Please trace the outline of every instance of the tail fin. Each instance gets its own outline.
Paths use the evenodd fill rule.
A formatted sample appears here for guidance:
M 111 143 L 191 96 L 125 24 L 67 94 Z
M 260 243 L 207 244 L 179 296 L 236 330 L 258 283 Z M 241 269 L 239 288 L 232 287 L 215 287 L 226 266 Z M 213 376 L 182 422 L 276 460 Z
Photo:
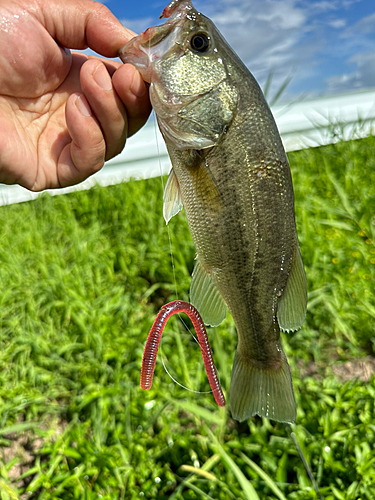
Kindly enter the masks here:
M 230 390 L 231 407 L 233 418 L 239 421 L 243 421 L 255 415 L 263 416 L 277 421 L 291 423 L 295 421 L 296 415 L 296 405 L 294 397 L 291 375 L 288 363 L 285 354 L 281 351 L 281 366 L 276 369 L 263 369 L 256 366 L 249 361 L 245 360 L 236 352 L 233 366 Z

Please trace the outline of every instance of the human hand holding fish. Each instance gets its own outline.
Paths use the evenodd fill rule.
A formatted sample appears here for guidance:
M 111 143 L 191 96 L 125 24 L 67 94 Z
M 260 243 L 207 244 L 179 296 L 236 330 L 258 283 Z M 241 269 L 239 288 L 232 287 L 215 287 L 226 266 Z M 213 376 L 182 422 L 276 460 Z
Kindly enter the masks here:
M 300 328 L 305 318 L 307 298 L 306 279 L 300 252 L 295 223 L 293 186 L 288 161 L 274 119 L 257 82 L 209 19 L 195 9 L 190 0 L 173 0 L 164 10 L 161 17 L 168 18 L 165 24 L 150 28 L 120 49 L 119 55 L 123 62 L 134 64 L 150 87 L 150 98 L 173 165 L 164 192 L 164 217 L 167 222 L 184 207 L 197 255 L 190 291 L 190 302 L 199 312 L 205 324 L 215 326 L 222 322 L 229 308 L 235 323 L 238 335 L 238 344 L 233 366 L 230 393 L 231 410 L 234 418 L 241 421 L 258 414 L 281 422 L 295 422 L 296 408 L 289 366 L 281 344 L 280 331 L 290 332 Z M 146 345 L 144 364 L 149 361 Z M 151 330 L 149 340 L 155 341 Z
M 135 34 L 123 26 L 102 3 L 87 0 L 0 0 L 0 182 L 10 184 L 17 183 L 31 190 L 38 191 L 48 188 L 62 187 L 80 182 L 102 167 L 105 160 L 113 157 L 123 149 L 126 138 L 136 132 L 146 121 L 150 111 L 147 87 L 134 67 L 105 59 L 101 59 L 68 50 L 90 48 L 105 57 L 112 58 L 116 56 L 118 49 Z

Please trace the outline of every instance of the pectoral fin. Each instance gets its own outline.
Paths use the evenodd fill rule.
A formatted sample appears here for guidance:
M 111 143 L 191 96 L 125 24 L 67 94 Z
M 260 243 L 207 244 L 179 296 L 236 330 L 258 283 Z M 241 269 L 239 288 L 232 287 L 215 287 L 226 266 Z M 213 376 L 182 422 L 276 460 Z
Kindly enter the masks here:
M 168 177 L 167 181 L 165 185 L 163 196 L 163 215 L 167 225 L 169 220 L 181 210 L 182 210 L 183 206 L 179 185 L 176 174 L 172 168 Z
M 199 151 L 191 150 L 189 159 L 186 164 L 186 166 L 190 171 L 191 178 L 194 191 L 197 198 L 201 202 L 202 206 L 205 210 L 209 210 L 217 214 L 222 211 L 222 198 L 214 177 L 210 169 L 208 159 L 210 152 L 210 150 Z
M 190 290 L 190 303 L 197 308 L 205 324 L 212 326 L 217 326 L 225 319 L 227 312 L 227 307 L 219 292 L 216 287 L 212 282 L 211 277 L 206 272 L 198 260 L 193 270 L 192 279 Z
M 306 277 L 300 252 L 299 246 L 296 244 L 294 252 L 291 269 L 285 289 L 279 301 L 277 315 L 280 329 L 286 332 L 298 330 L 302 325 L 306 316 L 307 298 L 307 290 Z

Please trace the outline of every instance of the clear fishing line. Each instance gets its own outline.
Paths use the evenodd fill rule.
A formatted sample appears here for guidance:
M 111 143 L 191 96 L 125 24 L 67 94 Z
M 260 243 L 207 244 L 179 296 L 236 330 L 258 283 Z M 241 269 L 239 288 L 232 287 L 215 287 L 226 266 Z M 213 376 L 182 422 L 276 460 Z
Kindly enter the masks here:
M 155 138 L 157 150 L 157 154 L 159 163 L 159 169 L 162 188 L 163 194 L 164 192 L 164 186 L 162 166 L 159 146 L 157 130 L 157 122 L 155 114 L 153 110 L 154 117 L 155 115 L 154 126 Z M 168 224 L 166 224 L 168 232 L 169 246 L 173 275 L 175 291 L 176 300 L 178 300 L 177 285 L 175 271 L 174 259 L 173 257 L 171 237 L 170 230 Z
M 197 391 L 189 388 L 177 381 L 172 375 L 168 369 L 165 362 L 162 351 L 162 344 L 163 340 L 161 340 L 160 347 L 160 353 L 163 367 L 165 371 L 172 381 L 182 388 L 190 392 L 198 394 L 208 394 L 213 392 L 211 391 L 205 391 L 207 392 Z M 176 300 L 178 300 L 177 282 L 176 277 L 172 246 L 171 232 L 168 224 L 166 224 L 168 233 L 169 247 L 169 251 L 170 255 L 173 275 L 175 294 Z M 159 169 L 162 188 L 164 193 L 164 185 L 162 165 L 158 139 L 157 128 L 157 121 L 155 118 L 154 123 L 154 128 L 157 153 L 159 164 Z M 184 320 L 182 316 L 178 314 L 179 318 L 187 332 L 192 336 L 195 342 L 199 345 L 198 339 L 193 333 Z M 153 112 L 155 116 L 155 112 L 153 111 Z
M 169 250 L 171 261 L 173 276 L 175 292 L 175 300 L 179 300 L 178 297 L 177 285 L 175 269 L 173 253 L 172 246 L 172 242 L 170 229 L 168 224 L 166 224 L 168 233 L 169 245 Z M 157 150 L 157 154 L 159 163 L 159 169 L 162 188 L 164 194 L 164 186 L 163 175 L 159 145 L 158 139 L 157 128 L 157 122 L 154 110 L 153 115 L 155 116 L 154 125 L 155 138 Z M 180 314 L 177 315 L 185 328 L 190 334 L 199 346 L 199 342 L 197 338 L 190 329 Z
M 209 394 L 213 392 L 212 390 L 208 391 L 198 391 L 191 389 L 184 385 L 178 382 L 172 375 L 167 368 L 167 367 L 164 360 L 162 349 L 162 340 L 161 340 L 159 349 L 163 366 L 165 371 L 172 381 L 182 388 L 188 391 L 189 392 L 197 394 Z
M 168 223 L 167 225 L 168 236 L 169 242 L 169 250 L 171 258 L 173 276 L 176 300 L 178 300 L 177 282 L 176 277 L 172 246 L 171 235 L 170 229 Z M 160 152 L 158 139 L 157 128 L 157 121 L 156 116 L 153 110 L 154 117 L 155 115 L 154 126 L 155 138 L 157 150 L 157 154 L 159 163 L 159 169 L 162 188 L 164 194 L 164 187 L 163 175 Z M 173 382 L 186 390 L 190 392 L 201 394 L 207 394 L 213 391 L 204 392 L 192 390 L 181 384 L 171 375 L 166 366 L 162 353 L 162 340 L 160 346 L 160 350 L 162 362 L 164 369 Z M 199 345 L 198 339 L 192 332 L 180 314 L 178 314 L 179 319 L 198 345 Z M 151 41 L 148 42 L 151 44 Z

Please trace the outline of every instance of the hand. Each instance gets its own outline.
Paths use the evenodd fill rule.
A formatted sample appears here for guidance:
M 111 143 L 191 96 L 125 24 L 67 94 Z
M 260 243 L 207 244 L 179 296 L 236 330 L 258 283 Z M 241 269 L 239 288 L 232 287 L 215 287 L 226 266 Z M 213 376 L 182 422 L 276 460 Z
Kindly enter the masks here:
M 17 183 L 33 191 L 68 186 L 82 181 L 103 166 L 104 162 L 122 151 L 127 137 L 136 132 L 146 121 L 151 109 L 146 85 L 133 66 L 72 52 L 68 49 L 83 49 L 87 47 L 106 57 L 116 57 L 118 49 L 136 34 L 123 27 L 104 5 L 88 0 L 0 0 L 0 182 L 10 184 Z

